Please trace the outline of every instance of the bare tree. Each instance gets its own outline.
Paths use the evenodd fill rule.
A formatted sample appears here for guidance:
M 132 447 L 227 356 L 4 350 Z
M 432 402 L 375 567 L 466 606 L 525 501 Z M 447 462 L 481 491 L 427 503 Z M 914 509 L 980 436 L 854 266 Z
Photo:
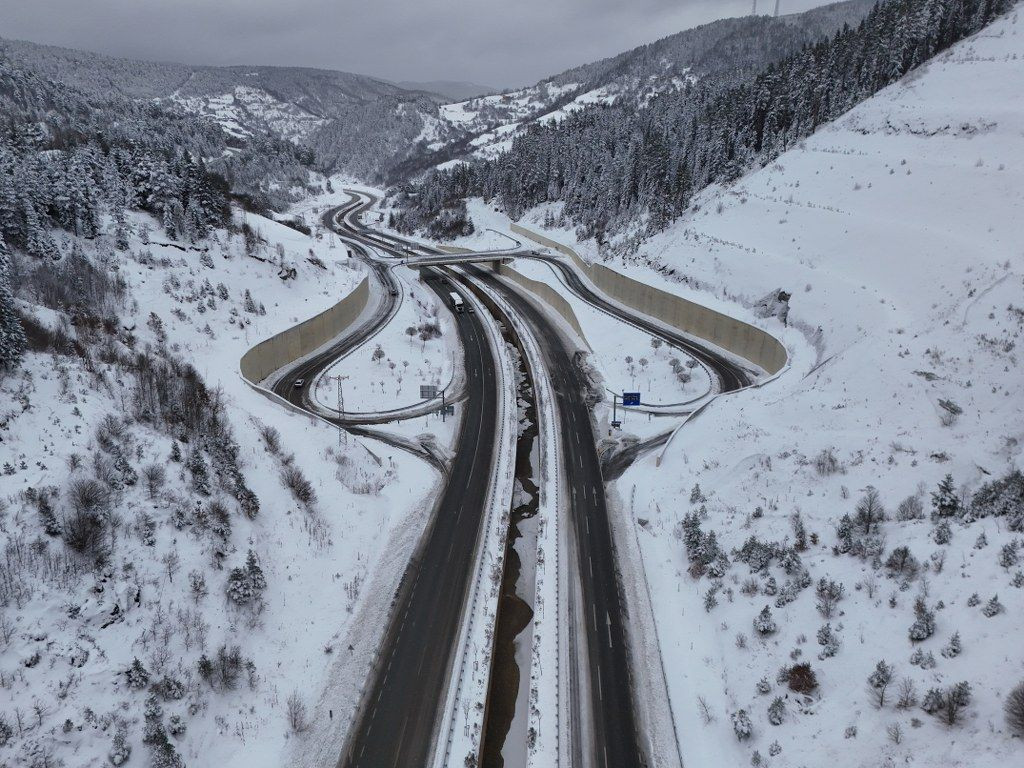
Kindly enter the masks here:
M 142 476 L 150 499 L 154 499 L 165 483 L 166 479 L 166 469 L 164 465 L 155 463 L 151 463 L 142 467 Z
M 291 694 L 287 699 L 286 708 L 287 720 L 290 727 L 294 733 L 300 733 L 304 731 L 308 728 L 307 715 L 307 709 L 305 704 L 301 699 L 297 691 Z
M 698 704 L 698 709 L 701 717 L 705 725 L 707 725 L 714 721 L 714 716 L 704 696 L 697 696 Z
M 889 738 L 894 744 L 900 744 L 903 739 L 903 731 L 901 725 L 897 722 L 889 725 L 886 730 Z
M 1013 688 L 1007 696 L 1004 705 L 1005 716 L 1007 725 L 1011 732 L 1020 737 L 1024 737 L 1024 681 Z
M 900 682 L 897 689 L 896 707 L 899 709 L 909 709 L 917 704 L 917 694 L 915 685 L 912 679 L 908 677 L 903 677 Z

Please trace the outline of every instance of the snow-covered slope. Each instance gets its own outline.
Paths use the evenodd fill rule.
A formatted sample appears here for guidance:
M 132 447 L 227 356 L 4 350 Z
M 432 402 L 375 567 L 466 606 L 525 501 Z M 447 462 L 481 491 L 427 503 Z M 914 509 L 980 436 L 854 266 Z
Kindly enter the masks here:
M 756 752 L 770 765 L 876 766 L 887 765 L 1001 766 L 1019 761 L 1020 742 L 1009 738 L 1001 710 L 1004 697 L 1024 676 L 1017 640 L 1024 628 L 1024 577 L 1003 548 L 1017 539 L 1005 518 L 951 520 L 951 543 L 928 520 L 934 491 L 947 472 L 965 494 L 1023 464 L 1024 394 L 1017 348 L 1024 330 L 1024 165 L 1024 27 L 1019 10 L 948 52 L 728 190 L 712 190 L 674 227 L 644 246 L 631 268 L 638 277 L 749 303 L 777 287 L 793 293 L 787 337 L 793 356 L 791 369 L 770 386 L 721 399 L 674 437 L 659 468 L 651 456 L 620 479 L 622 524 L 637 528 L 684 760 L 691 765 L 746 765 Z M 762 542 L 795 543 L 791 516 L 799 512 L 810 538 L 800 557 L 814 585 L 823 577 L 844 584 L 845 595 L 829 618 L 816 609 L 815 585 L 804 589 L 788 604 L 778 602 L 785 582 L 801 570 L 784 571 L 777 558 L 759 574 L 735 558 L 720 580 L 691 577 L 681 522 L 691 511 L 727 552 L 754 536 Z M 840 516 L 853 513 L 870 486 L 876 487 L 889 517 L 865 557 L 833 553 Z M 974 693 L 960 723 L 950 727 L 921 709 L 926 691 L 967 680 Z M 819 688 L 806 698 L 776 680 L 779 668 L 805 661 L 817 672 Z M 908 637 L 918 596 L 935 616 L 935 634 L 918 643 Z M 881 659 L 896 667 L 883 707 L 866 679 Z M 921 565 L 913 578 L 882 565 L 903 544 Z M 911 496 L 923 504 L 925 519 L 897 520 L 897 505 Z M 826 623 L 839 638 L 838 654 L 824 659 L 817 635 Z M 898 709 L 896 687 L 905 677 L 916 687 L 918 704 Z M 742 708 L 753 723 L 750 739 L 737 740 L 730 717 Z M 761 636 L 751 622 L 768 605 L 778 630 Z M 982 608 L 996 594 L 1006 611 L 988 618 Z M 767 709 L 780 696 L 782 722 L 773 726 Z M 958 631 L 961 654 L 942 653 Z M 705 609 L 709 590 L 718 605 Z M 766 677 L 764 694 L 754 684 Z
M 29 352 L 19 373 L 0 380 L 0 665 L 5 682 L 0 714 L 0 765 L 102 765 L 133 752 L 130 764 L 158 764 L 160 730 L 186 765 L 273 766 L 284 764 L 295 733 L 312 721 L 341 725 L 354 701 L 392 592 L 420 530 L 435 473 L 416 457 L 339 435 L 335 428 L 282 408 L 248 386 L 238 374 L 238 359 L 252 344 L 334 304 L 365 276 L 334 238 L 312 238 L 266 218 L 236 213 L 235 225 L 249 227 L 249 246 L 240 233 L 218 232 L 198 250 L 163 242 L 146 215 L 132 215 L 130 251 L 118 253 L 107 235 L 74 246 L 89 260 L 125 281 L 126 299 L 103 326 L 71 325 L 61 313 L 37 306 L 32 290 L 23 291 L 23 308 L 40 322 L 77 341 L 84 352 Z M 208 436 L 170 431 L 138 407 L 138 378 L 111 356 L 140 354 L 150 367 L 161 361 L 160 349 L 192 364 L 220 404 L 238 449 L 238 469 L 261 503 L 258 515 L 246 517 L 226 489 Z M 71 547 L 76 485 L 98 476 L 112 480 L 114 491 L 100 506 L 109 538 L 75 552 Z M 236 568 L 245 577 L 250 550 L 262 571 L 265 587 L 231 592 Z M 297 470 L 314 495 L 305 501 L 285 482 Z M 205 491 L 192 469 L 194 455 L 208 468 Z M 126 674 L 136 658 L 156 687 L 149 690 L 140 673 Z M 163 468 L 163 480 L 150 487 L 147 467 Z M 176 385 L 165 375 L 151 380 L 161 392 Z M 24 270 L 39 264 L 19 257 Z M 324 693 L 329 707 L 315 706 Z

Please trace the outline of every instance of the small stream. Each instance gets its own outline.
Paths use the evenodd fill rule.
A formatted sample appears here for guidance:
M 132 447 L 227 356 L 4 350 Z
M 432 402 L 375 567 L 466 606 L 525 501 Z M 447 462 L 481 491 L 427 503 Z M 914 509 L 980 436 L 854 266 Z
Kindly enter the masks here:
M 531 383 L 520 359 L 518 391 L 521 429 L 516 448 L 515 485 L 501 595 L 497 619 L 495 649 L 486 716 L 481 768 L 525 768 L 526 760 L 530 666 L 535 572 L 536 522 L 539 500 L 533 457 L 538 432 L 534 396 Z

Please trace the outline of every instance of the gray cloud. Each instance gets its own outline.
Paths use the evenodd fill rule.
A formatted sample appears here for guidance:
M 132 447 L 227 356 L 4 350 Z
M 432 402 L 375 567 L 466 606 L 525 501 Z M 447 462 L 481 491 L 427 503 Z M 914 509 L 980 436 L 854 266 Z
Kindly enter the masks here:
M 121 56 L 202 64 L 264 64 L 325 67 L 398 80 L 470 80 L 494 86 L 525 84 L 570 67 L 610 55 L 713 19 L 750 13 L 750 0 L 446 0 L 117 0 L 18 0 L 0 5 L 0 36 L 84 49 Z M 783 12 L 793 12 L 823 4 L 823 0 L 783 0 Z M 774 0 L 759 0 L 759 11 L 767 13 L 774 7 Z

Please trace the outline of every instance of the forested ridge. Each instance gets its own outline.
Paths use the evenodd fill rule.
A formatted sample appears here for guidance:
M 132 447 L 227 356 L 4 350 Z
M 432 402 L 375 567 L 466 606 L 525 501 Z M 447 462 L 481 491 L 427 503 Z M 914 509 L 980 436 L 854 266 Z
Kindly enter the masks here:
M 750 168 L 766 164 L 818 128 L 895 81 L 936 54 L 977 31 L 1013 6 L 1013 0 L 890 0 L 879 2 L 856 28 L 845 27 L 831 38 L 812 44 L 757 73 L 733 83 L 699 81 L 682 90 L 661 93 L 642 106 L 625 101 L 588 107 L 553 123 L 534 125 L 515 139 L 509 151 L 495 159 L 438 170 L 400 192 L 392 224 L 402 231 L 425 230 L 437 238 L 466 232 L 464 198 L 479 195 L 517 219 L 530 208 L 548 202 L 562 201 L 561 223 L 576 225 L 580 238 L 594 237 L 600 242 L 639 223 L 641 236 L 662 230 L 687 209 L 694 194 L 710 184 L 733 181 Z
M 128 237 L 127 210 L 146 210 L 159 221 L 167 237 L 186 242 L 199 242 L 213 229 L 228 223 L 232 199 L 258 211 L 282 207 L 293 200 L 289 189 L 307 183 L 309 152 L 268 134 L 231 146 L 221 128 L 207 120 L 114 94 L 105 100 L 16 68 L 0 58 L 0 327 L 0 368 L 16 364 L 23 342 L 14 307 L 9 249 L 17 248 L 36 260 L 59 260 L 67 250 L 54 235 L 59 230 L 90 239 L 100 233 L 103 216 L 112 221 L 115 247 L 126 249 Z

